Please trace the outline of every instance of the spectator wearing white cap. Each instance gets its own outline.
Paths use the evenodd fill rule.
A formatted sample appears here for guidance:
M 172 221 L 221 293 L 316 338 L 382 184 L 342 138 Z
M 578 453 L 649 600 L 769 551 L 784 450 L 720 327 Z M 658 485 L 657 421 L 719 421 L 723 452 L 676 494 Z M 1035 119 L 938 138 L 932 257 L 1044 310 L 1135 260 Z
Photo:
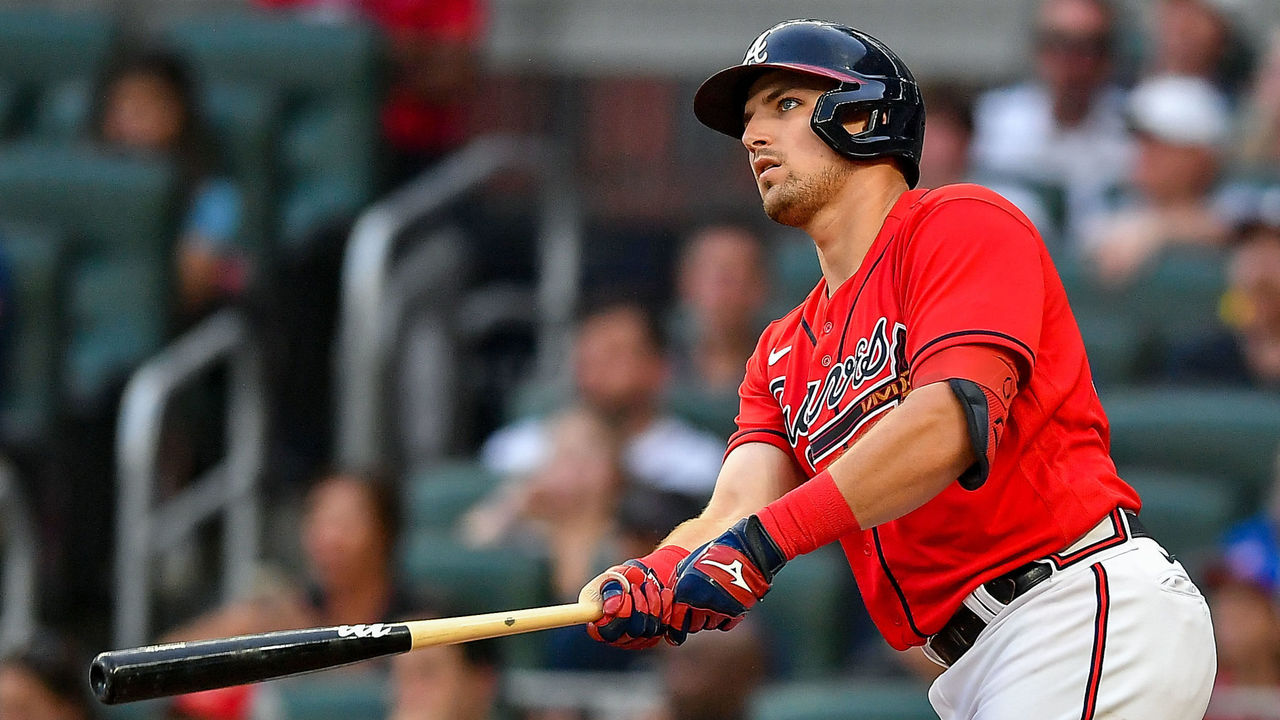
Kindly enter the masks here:
M 1091 221 L 1081 236 L 1081 249 L 1101 280 L 1116 284 L 1129 280 L 1135 272 L 1169 245 L 1221 246 L 1228 237 L 1229 226 L 1216 200 L 1220 174 L 1233 123 L 1230 107 L 1224 96 L 1206 79 L 1168 75 L 1145 80 L 1132 91 L 1127 108 L 1128 122 L 1137 139 L 1137 151 L 1129 179 L 1129 195 L 1118 210 Z

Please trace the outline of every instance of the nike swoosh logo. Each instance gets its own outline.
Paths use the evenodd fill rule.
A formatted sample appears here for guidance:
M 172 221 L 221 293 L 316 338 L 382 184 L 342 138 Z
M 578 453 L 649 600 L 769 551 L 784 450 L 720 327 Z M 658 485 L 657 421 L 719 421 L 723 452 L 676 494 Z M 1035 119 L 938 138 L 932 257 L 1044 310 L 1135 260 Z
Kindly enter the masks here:
M 792 350 L 792 346 L 787 346 L 783 348 L 776 350 L 770 352 L 768 358 L 768 366 L 772 366 L 779 360 L 786 355 Z

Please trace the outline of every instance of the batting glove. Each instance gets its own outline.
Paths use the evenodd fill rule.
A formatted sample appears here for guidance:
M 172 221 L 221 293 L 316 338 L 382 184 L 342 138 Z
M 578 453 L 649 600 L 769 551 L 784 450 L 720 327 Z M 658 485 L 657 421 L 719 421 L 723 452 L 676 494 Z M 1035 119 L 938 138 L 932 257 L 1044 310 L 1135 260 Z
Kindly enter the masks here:
M 677 563 L 688 553 L 676 546 L 666 546 L 643 558 L 630 560 L 609 570 L 625 577 L 626 585 L 617 580 L 609 580 L 601 585 L 603 617 L 587 626 L 588 634 L 595 640 L 626 649 L 644 649 L 656 645 L 664 636 L 668 628 L 672 605 L 672 584 Z
M 753 515 L 740 521 L 719 537 L 696 550 L 678 566 L 674 589 L 674 601 L 666 639 L 676 645 L 683 643 L 689 633 L 709 629 L 730 630 L 769 590 L 773 578 L 786 562 L 783 552 L 764 528 L 757 516 Z

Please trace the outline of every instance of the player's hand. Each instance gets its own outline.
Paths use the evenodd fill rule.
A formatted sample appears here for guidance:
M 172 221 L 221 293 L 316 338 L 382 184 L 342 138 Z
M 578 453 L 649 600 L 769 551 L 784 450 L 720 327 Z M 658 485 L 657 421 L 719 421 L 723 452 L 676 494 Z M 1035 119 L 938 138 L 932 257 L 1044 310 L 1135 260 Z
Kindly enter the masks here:
M 629 561 L 605 571 L 605 575 L 618 574 L 627 580 L 625 584 L 616 579 L 606 579 L 600 587 L 604 616 L 587 626 L 588 634 L 598 641 L 626 649 L 644 649 L 656 645 L 666 633 L 672 607 L 672 592 L 670 586 L 675 574 L 675 562 L 669 553 L 663 553 L 669 560 L 664 564 L 662 555 L 656 554 Z
M 669 642 L 678 645 L 683 643 L 689 633 L 710 629 L 729 630 L 741 621 L 746 612 L 765 596 L 776 573 L 786 562 L 783 552 L 765 530 L 757 516 L 753 515 L 740 521 L 719 537 L 694 551 L 678 566 L 674 589 L 674 602 L 666 636 Z

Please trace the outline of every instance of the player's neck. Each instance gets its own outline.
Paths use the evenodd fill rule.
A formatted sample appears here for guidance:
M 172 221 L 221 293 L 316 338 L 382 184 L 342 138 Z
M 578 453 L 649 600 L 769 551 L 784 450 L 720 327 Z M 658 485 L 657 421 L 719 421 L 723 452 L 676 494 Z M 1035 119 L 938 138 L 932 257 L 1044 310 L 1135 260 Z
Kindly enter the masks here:
M 829 292 L 833 291 L 857 272 L 889 213 L 900 196 L 909 189 L 900 172 L 890 162 L 862 164 L 839 190 L 833 200 L 816 213 L 804 229 L 815 242 L 820 264 Z

